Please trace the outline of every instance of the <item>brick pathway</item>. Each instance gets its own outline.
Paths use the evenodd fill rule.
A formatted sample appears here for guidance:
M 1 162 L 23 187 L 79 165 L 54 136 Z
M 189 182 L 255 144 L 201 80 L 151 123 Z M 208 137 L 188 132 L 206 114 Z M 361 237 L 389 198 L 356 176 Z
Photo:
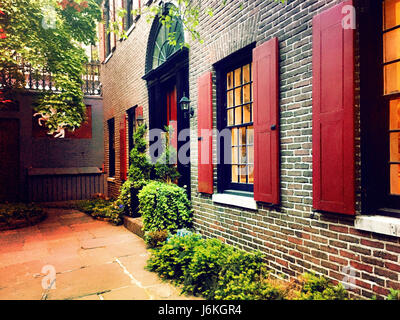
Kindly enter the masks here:
M 116 227 L 107 222 L 97 221 L 79 211 L 60 209 L 48 209 L 48 218 L 38 225 L 23 229 L 0 232 L 0 300 L 43 299 L 126 300 L 142 300 L 153 299 L 170 300 L 181 300 L 192 299 L 192 297 L 180 296 L 178 289 L 167 283 L 162 282 L 157 275 L 144 269 L 149 254 L 142 239 L 131 233 L 122 226 Z M 56 275 L 53 289 L 43 289 L 42 283 L 50 285 L 51 270 L 55 270 Z M 47 266 L 47 270 L 42 268 Z

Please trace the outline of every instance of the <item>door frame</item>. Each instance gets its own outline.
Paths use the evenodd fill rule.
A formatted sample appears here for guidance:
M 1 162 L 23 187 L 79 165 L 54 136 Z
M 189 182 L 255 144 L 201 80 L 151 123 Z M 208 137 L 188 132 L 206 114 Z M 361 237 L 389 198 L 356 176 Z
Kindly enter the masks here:
M 167 105 L 166 96 L 168 91 L 172 86 L 176 86 L 177 114 L 177 134 L 184 129 L 190 128 L 190 118 L 187 112 L 180 111 L 179 102 L 183 96 L 189 97 L 189 52 L 187 48 L 183 49 L 175 53 L 163 64 L 157 68 L 148 72 L 142 79 L 147 81 L 149 109 L 148 109 L 149 129 L 163 129 L 167 122 Z M 186 187 L 189 199 L 191 195 L 191 167 L 190 160 L 188 164 L 182 164 L 178 162 L 178 170 L 181 174 L 178 184 Z M 178 146 L 177 151 L 184 145 L 191 141 L 189 136 L 189 140 L 176 142 Z M 190 158 L 190 149 L 189 152 L 189 160 Z

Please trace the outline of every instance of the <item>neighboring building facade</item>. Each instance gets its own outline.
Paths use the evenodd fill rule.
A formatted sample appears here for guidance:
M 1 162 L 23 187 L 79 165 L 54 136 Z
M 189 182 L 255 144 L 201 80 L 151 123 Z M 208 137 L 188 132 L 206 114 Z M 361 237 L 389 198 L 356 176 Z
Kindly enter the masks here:
M 149 129 L 162 129 L 167 124 L 177 127 L 179 133 L 190 129 L 190 140 L 184 133 L 173 142 L 191 161 L 177 164 L 182 177 L 178 184 L 187 187 L 193 204 L 195 228 L 207 237 L 216 237 L 247 250 L 259 249 L 265 254 L 269 267 L 277 273 L 294 277 L 304 272 L 313 270 L 339 282 L 347 282 L 356 297 L 385 296 L 390 288 L 400 289 L 400 213 L 399 165 L 400 51 L 398 37 L 400 30 L 400 0 L 337 1 L 293 0 L 283 5 L 275 1 L 255 0 L 251 1 L 229 1 L 225 7 L 216 9 L 213 16 L 201 13 L 199 29 L 205 43 L 193 42 L 178 21 L 172 24 L 173 31 L 190 43 L 190 48 L 181 50 L 167 43 L 165 28 L 156 20 L 149 24 L 143 16 L 124 18 L 128 37 L 124 41 L 104 32 L 102 38 L 102 70 L 107 188 L 110 195 L 116 195 L 126 176 L 129 151 L 132 147 L 131 134 L 139 120 L 145 122 Z M 107 19 L 111 21 L 117 7 L 151 6 L 151 1 L 107 0 L 105 4 Z M 179 102 L 185 96 L 190 99 L 193 110 L 183 111 Z M 149 136 L 151 155 L 157 156 L 151 146 L 157 138 L 152 130 Z M 201 1 L 204 7 L 214 7 L 218 1 Z
M 96 75 L 89 77 L 85 74 L 84 93 L 84 102 L 87 108 L 86 120 L 81 127 L 73 132 L 66 132 L 65 138 L 55 138 L 54 135 L 49 136 L 46 129 L 38 124 L 39 116 L 34 117 L 33 105 L 39 91 L 45 88 L 51 91 L 51 85 L 48 81 L 48 75 L 38 76 L 26 75 L 29 80 L 26 85 L 26 90 L 17 94 L 9 94 L 10 102 L 0 107 L 0 201 L 26 201 L 41 202 L 89 199 L 94 193 L 105 193 L 103 167 L 104 163 L 103 134 L 103 107 L 99 89 L 98 70 L 98 64 L 91 64 L 88 68 L 95 68 Z

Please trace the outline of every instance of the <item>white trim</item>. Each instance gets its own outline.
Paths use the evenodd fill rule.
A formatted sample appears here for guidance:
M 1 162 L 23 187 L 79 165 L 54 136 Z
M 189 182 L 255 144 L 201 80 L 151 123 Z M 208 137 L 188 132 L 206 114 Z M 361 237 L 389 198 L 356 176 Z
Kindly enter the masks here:
M 127 31 L 126 34 L 127 37 L 129 37 L 129 36 L 131 33 L 136 27 L 136 22 L 134 22 Z M 126 40 L 127 38 L 123 39 Z
M 229 194 L 213 194 L 212 199 L 213 202 L 223 204 L 240 207 L 248 209 L 256 210 L 258 209 L 257 202 L 252 198 L 244 196 L 241 196 Z
M 114 177 L 108 177 L 107 180 L 107 182 L 115 183 L 116 182 L 116 178 Z
M 359 230 L 372 232 L 391 236 L 400 237 L 400 219 L 398 218 L 391 217 L 379 215 L 368 216 L 360 215 L 356 217 L 355 224 L 355 228 Z

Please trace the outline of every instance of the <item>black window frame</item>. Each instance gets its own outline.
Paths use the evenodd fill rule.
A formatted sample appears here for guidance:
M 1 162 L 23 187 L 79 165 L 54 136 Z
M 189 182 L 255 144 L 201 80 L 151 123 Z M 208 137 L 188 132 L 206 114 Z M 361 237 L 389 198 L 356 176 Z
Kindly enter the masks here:
M 111 53 L 111 32 L 108 32 L 108 30 L 110 26 L 111 15 L 110 10 L 110 0 L 106 0 L 104 4 L 104 11 L 105 31 L 105 37 L 104 41 L 105 45 L 105 56 L 108 57 Z
M 108 151 L 109 169 L 108 176 L 111 177 L 115 177 L 116 173 L 115 152 L 115 120 L 116 119 L 112 118 L 107 121 L 108 133 L 108 145 L 109 149 Z
M 218 62 L 214 66 L 216 73 L 216 85 L 217 107 L 217 128 L 219 132 L 227 128 L 227 82 L 226 77 L 228 73 L 253 62 L 253 57 L 252 53 L 255 46 L 255 42 Z M 232 167 L 231 163 L 231 153 L 228 155 L 224 154 L 224 138 L 222 136 L 217 139 L 217 152 L 218 156 L 217 173 L 217 188 L 219 193 L 229 193 L 248 196 L 252 195 L 254 191 L 254 184 L 249 184 L 235 183 L 231 182 Z M 228 141 L 231 151 L 231 134 Z M 253 102 L 253 111 L 254 109 L 254 100 Z M 242 126 L 250 126 L 246 124 Z M 228 165 L 224 163 L 228 161 Z
M 384 78 L 383 35 L 383 0 L 369 0 L 359 6 L 360 34 L 360 106 L 361 148 L 361 209 L 363 214 L 380 214 L 400 217 L 400 195 L 390 195 L 390 189 L 390 124 L 389 102 L 395 97 L 400 98 L 400 93 L 384 95 Z

